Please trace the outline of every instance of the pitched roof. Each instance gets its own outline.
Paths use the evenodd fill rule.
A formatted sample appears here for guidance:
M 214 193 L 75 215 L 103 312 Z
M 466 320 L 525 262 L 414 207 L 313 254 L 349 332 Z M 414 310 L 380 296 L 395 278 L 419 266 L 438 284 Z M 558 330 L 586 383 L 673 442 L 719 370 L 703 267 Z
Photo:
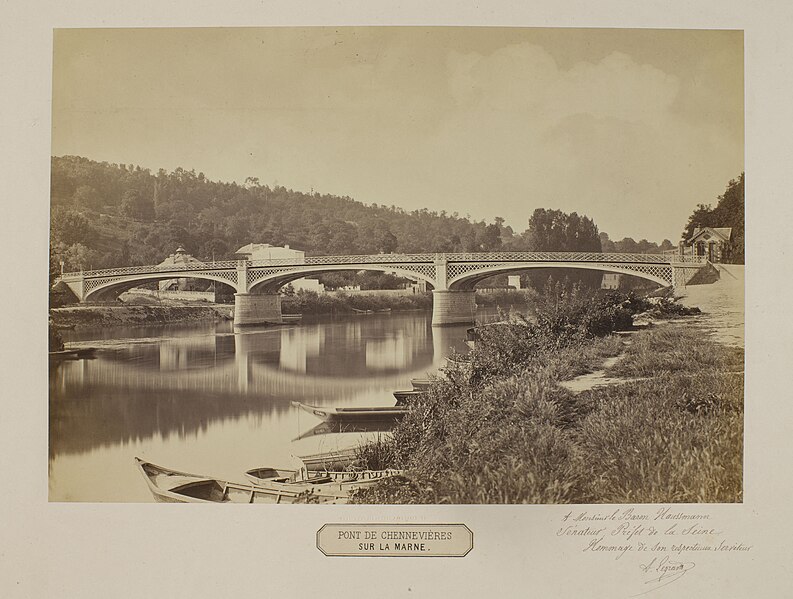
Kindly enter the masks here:
M 174 254 L 172 254 L 160 263 L 159 266 L 186 264 L 205 264 L 187 253 L 181 245 Z
M 721 227 L 717 228 L 706 227 L 700 228 L 694 229 L 693 235 L 689 238 L 688 243 L 692 243 L 696 241 L 701 237 L 705 237 L 707 239 L 714 237 L 719 241 L 726 242 L 730 240 L 731 236 L 732 228 Z
M 255 251 L 260 248 L 267 248 L 274 247 L 269 244 L 254 243 L 250 243 L 244 246 L 243 246 L 236 251 L 235 254 L 249 254 Z

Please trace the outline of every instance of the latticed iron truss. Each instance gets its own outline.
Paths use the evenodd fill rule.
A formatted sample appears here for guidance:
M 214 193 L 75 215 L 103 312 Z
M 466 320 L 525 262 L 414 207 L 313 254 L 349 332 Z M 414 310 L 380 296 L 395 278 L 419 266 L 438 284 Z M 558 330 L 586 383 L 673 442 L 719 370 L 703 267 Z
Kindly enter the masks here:
M 389 254 L 342 256 L 311 256 L 301 260 L 287 259 L 248 261 L 224 261 L 207 264 L 198 262 L 176 265 L 135 266 L 64 274 L 60 279 L 71 286 L 83 299 L 104 289 L 129 287 L 149 281 L 173 278 L 200 278 L 227 283 L 243 294 L 254 288 L 273 291 L 290 280 L 340 270 L 378 270 L 426 281 L 436 289 L 470 288 L 479 280 L 499 273 L 536 268 L 583 268 L 639 276 L 667 285 L 685 285 L 706 261 L 705 257 L 653 254 L 562 252 L 491 252 L 485 253 L 408 254 Z

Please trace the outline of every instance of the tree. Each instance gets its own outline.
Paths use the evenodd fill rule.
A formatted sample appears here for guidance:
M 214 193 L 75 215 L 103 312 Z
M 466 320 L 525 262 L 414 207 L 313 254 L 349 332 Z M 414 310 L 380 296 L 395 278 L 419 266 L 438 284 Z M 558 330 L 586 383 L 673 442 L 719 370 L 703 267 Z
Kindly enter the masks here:
M 391 253 L 395 251 L 398 246 L 398 241 L 396 236 L 391 231 L 388 226 L 384 221 L 378 220 L 372 229 L 371 236 L 377 253 Z
M 99 211 L 103 205 L 103 201 L 97 190 L 88 185 L 81 185 L 75 191 L 73 199 L 76 206 L 80 208 L 95 211 Z
M 725 251 L 725 261 L 742 264 L 744 260 L 745 212 L 744 185 L 745 174 L 741 173 L 738 179 L 730 180 L 724 193 L 718 197 L 718 203 L 714 209 L 710 204 L 698 204 L 695 210 L 689 218 L 683 233 L 683 238 L 688 240 L 692 237 L 694 229 L 698 227 L 727 228 L 732 228 L 732 239 Z
M 92 235 L 93 231 L 87 218 L 78 212 L 72 210 L 60 208 L 54 208 L 51 215 L 50 228 L 51 239 L 53 243 L 61 243 L 67 246 L 77 243 L 88 243 Z
M 559 210 L 535 209 L 529 222 L 529 228 L 525 234 L 531 251 L 601 252 L 601 240 L 597 227 L 592 220 L 585 216 L 580 216 L 576 213 L 567 214 Z M 559 272 L 550 276 L 557 282 L 566 278 L 573 284 L 577 283 L 589 287 L 599 287 L 602 279 L 602 272 L 559 268 Z M 529 278 L 535 288 L 540 289 L 548 280 L 548 273 L 536 273 L 530 272 Z
M 131 189 L 124 192 L 122 197 L 121 208 L 122 213 L 132 219 L 144 221 L 150 221 L 154 219 L 155 213 L 155 208 L 153 198 L 145 198 L 137 189 Z
M 76 243 L 67 247 L 62 244 L 56 245 L 54 251 L 51 255 L 51 262 L 53 258 L 59 263 L 64 261 L 64 272 L 73 272 L 92 269 L 100 260 L 100 255 L 95 251 L 80 243 Z
M 491 251 L 500 248 L 502 243 L 501 236 L 501 230 L 497 224 L 491 224 L 478 231 L 477 240 L 478 249 L 482 251 Z
M 576 213 L 567 214 L 559 210 L 551 210 L 539 208 L 535 210 L 529 222 L 528 235 L 531 251 L 578 251 L 601 252 L 601 242 L 597 227 L 592 220 L 585 216 L 581 217 Z
M 600 238 L 602 251 L 608 253 L 612 253 L 616 251 L 616 247 L 614 242 L 610 240 L 609 235 L 605 232 L 600 232 L 599 236 Z
M 710 204 L 698 204 L 696 209 L 689 218 L 685 228 L 682 234 L 682 239 L 690 239 L 693 235 L 695 228 L 714 227 L 718 226 L 714 217 L 713 210 Z

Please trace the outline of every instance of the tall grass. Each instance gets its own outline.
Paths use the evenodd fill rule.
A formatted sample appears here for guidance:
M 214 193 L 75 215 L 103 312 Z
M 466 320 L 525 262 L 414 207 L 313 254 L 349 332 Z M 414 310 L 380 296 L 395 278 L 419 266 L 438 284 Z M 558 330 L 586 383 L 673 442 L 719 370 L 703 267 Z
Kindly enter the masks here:
M 637 333 L 615 372 L 629 376 L 663 376 L 616 386 L 597 388 L 575 395 L 556 383 L 598 367 L 605 357 L 616 355 L 625 348 L 617 336 L 600 336 L 626 324 L 623 312 L 644 311 L 640 301 L 631 307 L 629 298 L 614 296 L 606 306 L 591 302 L 591 310 L 600 310 L 607 316 L 590 314 L 581 298 L 571 295 L 547 299 L 539 308 L 537 323 L 516 321 L 506 326 L 485 327 L 467 361 L 450 365 L 445 379 L 437 380 L 425 395 L 413 400 L 410 411 L 396 428 L 387 448 L 376 448 L 381 465 L 407 469 L 408 476 L 355 493 L 354 501 L 361 503 L 488 503 L 725 502 L 742 500 L 743 381 L 741 353 L 718 345 L 676 324 Z M 697 348 L 697 357 L 690 356 L 692 346 Z M 682 360 L 681 347 L 689 351 Z

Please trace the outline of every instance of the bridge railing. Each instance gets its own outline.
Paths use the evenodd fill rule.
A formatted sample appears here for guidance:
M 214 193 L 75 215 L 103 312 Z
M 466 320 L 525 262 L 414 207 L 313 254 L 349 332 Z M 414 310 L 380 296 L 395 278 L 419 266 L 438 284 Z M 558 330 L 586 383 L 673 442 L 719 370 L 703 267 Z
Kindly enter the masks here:
M 485 253 L 458 253 L 442 254 L 448 261 L 475 262 L 485 261 L 554 262 L 606 262 L 629 263 L 660 263 L 665 264 L 683 262 L 705 262 L 698 259 L 704 257 L 679 256 L 671 257 L 660 254 L 610 253 L 598 252 L 489 252 Z
M 172 265 L 154 265 L 122 267 L 107 269 L 85 271 L 68 273 L 64 273 L 60 278 L 65 279 L 82 276 L 96 277 L 107 276 L 114 276 L 132 274 L 146 274 L 156 272 L 205 271 L 215 269 L 223 269 L 236 268 L 238 261 L 218 261 L 210 263 L 192 263 Z
M 58 280 L 72 280 L 82 277 L 103 277 L 158 273 L 176 273 L 235 269 L 243 263 L 249 268 L 269 266 L 290 266 L 352 264 L 431 263 L 437 260 L 452 262 L 598 262 L 617 263 L 652 263 L 669 264 L 704 263 L 708 259 L 704 256 L 683 256 L 677 255 L 581 252 L 478 252 L 476 253 L 412 254 L 388 254 L 333 256 L 311 256 L 299 261 L 290 258 L 249 261 L 217 261 L 209 263 L 191 263 L 175 265 L 160 265 L 134 266 L 69 273 L 64 273 Z

